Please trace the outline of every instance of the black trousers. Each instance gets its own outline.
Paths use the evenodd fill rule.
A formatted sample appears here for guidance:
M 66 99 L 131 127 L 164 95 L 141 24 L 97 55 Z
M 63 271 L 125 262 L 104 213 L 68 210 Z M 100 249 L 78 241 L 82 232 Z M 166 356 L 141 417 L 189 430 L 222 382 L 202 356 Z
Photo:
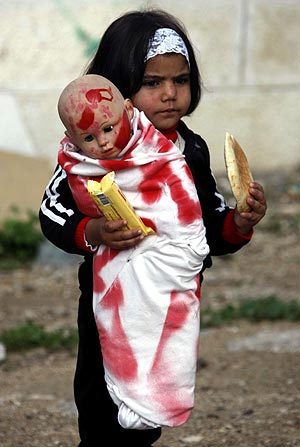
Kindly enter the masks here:
M 109 445 L 136 447 L 150 447 L 161 435 L 161 429 L 137 430 L 125 429 L 120 426 L 117 419 L 118 409 L 109 395 L 104 378 L 104 370 L 97 328 L 94 318 L 92 304 L 93 281 L 92 274 L 92 262 L 88 259 L 79 266 L 79 281 L 81 293 L 78 312 L 78 326 L 79 340 L 77 362 L 74 380 L 74 393 L 78 414 L 78 425 L 81 442 L 79 447 L 103 447 L 105 440 L 109 439 Z

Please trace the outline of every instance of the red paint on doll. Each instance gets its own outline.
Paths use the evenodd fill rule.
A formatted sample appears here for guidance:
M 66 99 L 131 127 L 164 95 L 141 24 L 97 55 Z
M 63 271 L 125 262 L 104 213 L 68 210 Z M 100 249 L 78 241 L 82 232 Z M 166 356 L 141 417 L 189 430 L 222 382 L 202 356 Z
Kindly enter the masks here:
M 82 130 L 86 130 L 93 124 L 94 120 L 94 113 L 92 109 L 97 108 L 99 103 L 104 100 L 112 102 L 113 96 L 111 87 L 107 89 L 106 88 L 100 89 L 91 89 L 87 91 L 85 96 L 87 100 L 91 105 L 91 106 L 86 105 L 84 109 L 80 120 L 76 126 Z
M 129 141 L 130 137 L 131 131 L 130 121 L 127 114 L 125 110 L 123 112 L 122 120 L 122 124 L 121 126 L 115 142 L 115 147 L 116 147 L 120 149 L 126 148 L 125 147 Z
M 106 100 L 111 102 L 113 100 L 113 96 L 111 87 L 107 88 L 109 89 L 104 88 L 98 89 L 93 89 L 89 90 L 86 94 L 86 97 L 88 101 L 92 106 L 97 107 L 98 103 L 99 103 L 103 100 Z M 103 95 L 102 91 L 103 92 L 105 93 Z
M 77 127 L 83 130 L 86 130 L 93 124 L 94 120 L 94 113 L 89 106 L 86 106 L 82 114 L 80 121 L 77 124 L 76 122 Z

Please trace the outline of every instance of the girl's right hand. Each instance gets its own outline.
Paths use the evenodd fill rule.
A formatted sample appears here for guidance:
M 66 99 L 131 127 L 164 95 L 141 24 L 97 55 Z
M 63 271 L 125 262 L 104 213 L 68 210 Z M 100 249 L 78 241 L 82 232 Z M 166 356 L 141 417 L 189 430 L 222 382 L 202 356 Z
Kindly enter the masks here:
M 123 220 L 113 221 L 108 221 L 103 217 L 100 218 L 96 218 L 90 219 L 87 223 L 85 227 L 85 237 L 88 243 L 94 246 L 104 244 L 111 248 L 120 250 L 132 247 L 138 244 L 143 238 L 142 232 L 138 229 L 130 230 L 121 230 L 120 228 L 128 222 Z
M 253 181 L 250 185 L 249 192 L 249 196 L 247 199 L 247 203 L 251 209 L 247 212 L 240 213 L 236 210 L 234 218 L 235 225 L 238 231 L 243 234 L 248 234 L 251 229 L 265 216 L 267 209 L 267 204 L 263 186 L 257 182 Z

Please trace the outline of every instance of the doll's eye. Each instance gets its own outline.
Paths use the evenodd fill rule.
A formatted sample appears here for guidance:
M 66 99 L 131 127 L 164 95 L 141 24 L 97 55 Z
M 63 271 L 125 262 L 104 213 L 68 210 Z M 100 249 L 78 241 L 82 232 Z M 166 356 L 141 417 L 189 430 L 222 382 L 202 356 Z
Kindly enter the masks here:
M 94 140 L 94 137 L 91 135 L 86 135 L 88 136 L 84 137 L 84 141 L 86 142 L 90 142 Z
M 115 126 L 112 125 L 108 126 L 103 129 L 104 131 L 104 133 L 108 133 L 112 131 L 114 128 L 114 127 Z

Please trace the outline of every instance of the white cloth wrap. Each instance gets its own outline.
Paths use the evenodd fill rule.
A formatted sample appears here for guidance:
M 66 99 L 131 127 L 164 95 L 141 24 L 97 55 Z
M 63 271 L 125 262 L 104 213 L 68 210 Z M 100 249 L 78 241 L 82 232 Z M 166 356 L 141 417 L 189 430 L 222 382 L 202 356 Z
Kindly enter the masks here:
M 179 149 L 157 131 L 143 114 L 135 112 L 134 124 L 136 131 L 121 160 L 88 160 L 68 142 L 63 144 L 58 159 L 69 174 L 69 181 L 81 209 L 85 213 L 93 206 L 86 190 L 87 176 L 102 176 L 111 170 L 115 170 L 115 180 L 137 212 L 145 220 L 151 221 L 157 233 L 147 237 L 135 247 L 125 250 L 114 250 L 101 244 L 94 258 L 94 284 L 93 307 L 101 344 L 107 385 L 110 395 L 119 408 L 119 423 L 126 428 L 144 429 L 161 426 L 173 427 L 183 424 L 188 418 L 194 405 L 194 394 L 200 327 L 200 293 L 199 274 L 208 251 L 200 204 L 191 174 Z

